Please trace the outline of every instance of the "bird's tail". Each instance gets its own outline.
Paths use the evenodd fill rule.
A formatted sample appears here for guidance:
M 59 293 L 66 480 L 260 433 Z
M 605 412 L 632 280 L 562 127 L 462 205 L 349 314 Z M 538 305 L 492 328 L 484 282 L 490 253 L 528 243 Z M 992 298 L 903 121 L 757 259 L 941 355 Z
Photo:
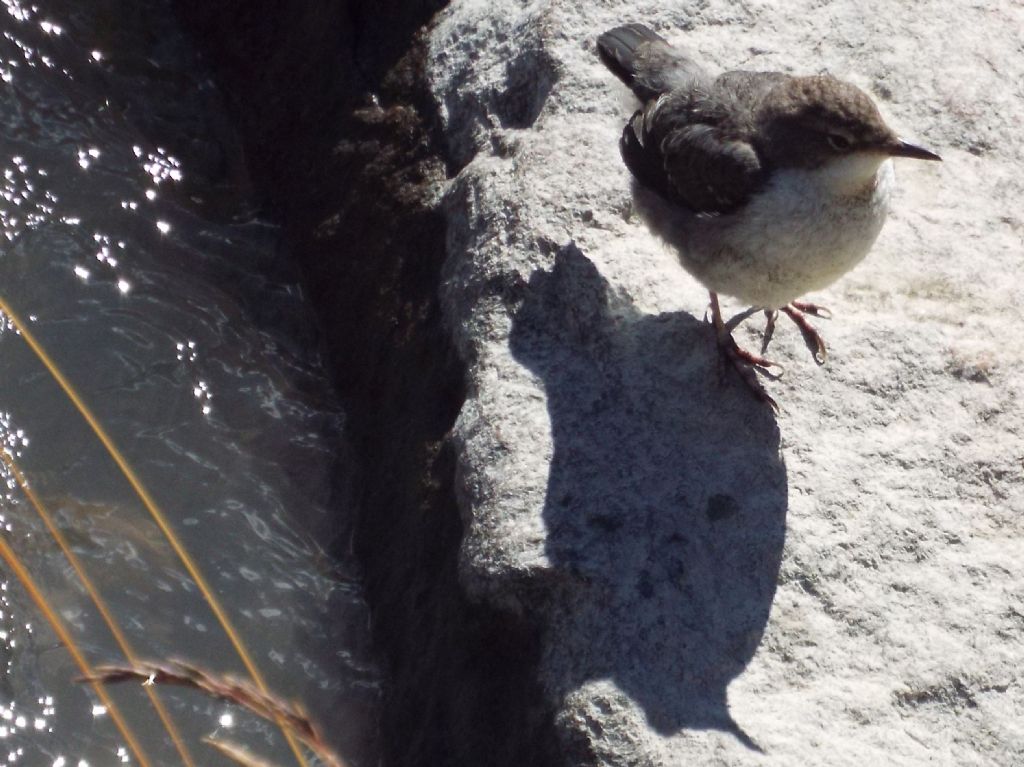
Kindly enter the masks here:
M 643 101 L 648 101 L 676 88 L 689 86 L 707 76 L 704 69 L 683 52 L 673 47 L 662 37 L 645 25 L 634 23 L 615 28 L 599 36 L 597 42 L 599 55 L 607 67 L 620 79 Z

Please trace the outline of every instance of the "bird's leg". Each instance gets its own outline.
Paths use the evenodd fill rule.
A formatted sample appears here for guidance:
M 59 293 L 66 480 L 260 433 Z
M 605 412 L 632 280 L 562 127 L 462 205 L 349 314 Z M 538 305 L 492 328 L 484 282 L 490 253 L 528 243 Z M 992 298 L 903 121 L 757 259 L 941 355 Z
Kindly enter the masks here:
M 763 336 L 761 351 L 762 355 L 767 351 L 770 342 L 773 336 L 776 324 L 777 310 L 771 309 L 765 309 L 764 312 L 766 319 L 766 323 Z
M 823 338 L 807 319 L 804 312 L 824 318 L 830 318 L 831 314 L 825 309 L 816 305 L 799 302 L 794 302 L 780 309 L 797 325 L 802 334 L 805 344 L 811 352 L 817 365 L 823 365 L 827 357 L 827 349 Z
M 710 291 L 710 305 L 713 325 L 719 350 L 739 374 L 748 387 L 758 399 L 770 405 L 774 410 L 778 411 L 778 405 L 765 391 L 758 380 L 755 369 L 771 377 L 779 377 L 769 372 L 768 367 L 781 367 L 771 361 L 740 348 L 731 334 L 731 322 L 729 326 L 723 321 L 717 295 Z
M 735 319 L 728 322 L 723 321 L 717 294 L 710 292 L 712 320 L 716 333 L 716 338 L 719 345 L 730 359 L 735 359 L 756 367 L 772 377 L 767 368 L 773 367 L 782 368 L 779 364 L 740 348 L 731 335 L 732 331 L 738 323 Z M 749 311 L 737 316 L 740 321 L 753 313 Z

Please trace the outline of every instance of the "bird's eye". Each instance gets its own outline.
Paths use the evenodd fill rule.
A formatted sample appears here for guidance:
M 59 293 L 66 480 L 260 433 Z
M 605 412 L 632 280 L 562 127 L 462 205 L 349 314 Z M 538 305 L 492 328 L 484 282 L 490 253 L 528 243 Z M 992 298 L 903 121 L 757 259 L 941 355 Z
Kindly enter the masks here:
M 827 140 L 829 144 L 834 150 L 841 151 L 845 151 L 849 149 L 851 145 L 851 141 L 846 137 L 840 134 L 832 133 L 827 135 Z

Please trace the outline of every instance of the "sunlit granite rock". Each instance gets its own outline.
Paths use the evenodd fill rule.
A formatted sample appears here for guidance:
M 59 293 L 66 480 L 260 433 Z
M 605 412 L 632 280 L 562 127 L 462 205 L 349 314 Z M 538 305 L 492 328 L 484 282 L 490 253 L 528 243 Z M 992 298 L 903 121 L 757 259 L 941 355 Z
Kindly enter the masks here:
M 457 493 L 466 528 L 460 562 L 461 584 L 477 602 L 516 611 L 541 628 L 544 640 L 540 677 L 571 765 L 1015 764 L 1024 761 L 1024 697 L 1018 676 L 1024 656 L 1024 518 L 1020 360 L 1022 141 L 1018 8 L 912 2 L 871 13 L 855 2 L 736 5 L 723 1 L 601 3 L 455 0 L 438 18 L 430 39 L 428 74 L 454 169 L 443 202 L 449 224 L 443 300 L 450 331 L 468 370 L 468 396 L 454 431 L 458 454 Z M 706 295 L 634 214 L 617 138 L 633 107 L 595 55 L 595 36 L 625 21 L 644 21 L 715 67 L 832 73 L 870 90 L 893 125 L 940 151 L 945 164 L 900 164 L 897 211 L 865 263 L 815 300 L 832 308 L 829 364 L 818 369 L 792 327 L 780 327 L 772 351 L 788 372 L 767 387 L 783 408 L 778 418 L 751 397 L 731 372 L 721 375 L 705 313 Z M 761 323 L 750 321 L 739 336 L 756 349 Z

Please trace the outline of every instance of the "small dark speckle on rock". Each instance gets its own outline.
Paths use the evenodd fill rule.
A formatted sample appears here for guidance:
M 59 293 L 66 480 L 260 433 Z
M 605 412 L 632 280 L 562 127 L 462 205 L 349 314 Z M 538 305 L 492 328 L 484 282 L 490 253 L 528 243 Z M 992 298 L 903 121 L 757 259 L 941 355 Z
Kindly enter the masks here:
M 929 705 L 938 705 L 949 709 L 958 711 L 967 708 L 977 708 L 977 704 L 974 694 L 960 678 L 953 677 L 942 683 L 919 688 L 911 687 L 894 693 L 895 702 L 900 706 L 914 708 Z
M 974 156 L 982 156 L 991 151 L 992 145 L 987 142 L 982 140 L 983 141 L 968 141 L 966 147 L 967 151 Z
M 956 378 L 976 383 L 991 383 L 991 377 L 996 364 L 992 354 L 981 354 L 969 355 L 951 352 L 946 364 L 946 371 Z
M 886 101 L 893 101 L 893 93 L 890 87 L 884 82 L 880 80 L 875 80 L 872 84 L 872 89 L 879 98 Z
M 588 518 L 587 523 L 591 528 L 595 528 L 607 533 L 613 533 L 620 529 L 623 524 L 622 520 L 613 516 L 604 514 L 598 514 Z
M 651 578 L 650 573 L 645 570 L 641 571 L 637 586 L 637 590 L 641 597 L 645 599 L 650 599 L 654 593 L 654 588 L 651 582 Z
M 708 499 L 706 512 L 709 519 L 713 521 L 719 521 L 735 515 L 739 510 L 739 506 L 736 500 L 732 496 L 724 494 L 715 494 Z

